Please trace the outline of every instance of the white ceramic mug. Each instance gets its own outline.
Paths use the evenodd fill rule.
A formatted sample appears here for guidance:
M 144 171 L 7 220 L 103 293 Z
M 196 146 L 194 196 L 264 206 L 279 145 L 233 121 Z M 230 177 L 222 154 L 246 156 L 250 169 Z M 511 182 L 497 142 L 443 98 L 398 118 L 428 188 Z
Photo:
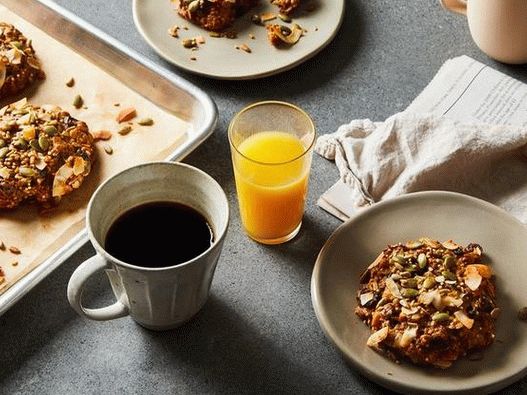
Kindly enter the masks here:
M 206 173 L 194 167 L 182 163 L 162 162 L 153 162 L 132 167 L 108 179 L 96 190 L 89 203 L 86 216 L 86 224 L 89 236 L 97 254 L 80 265 L 73 274 L 68 285 L 68 300 L 78 314 L 93 320 L 109 320 L 129 315 L 139 324 L 149 329 L 160 330 L 174 328 L 186 322 L 198 312 L 207 300 L 214 272 L 223 244 L 229 220 L 228 201 L 220 185 Z M 206 218 L 214 234 L 213 243 L 206 251 L 191 260 L 175 266 L 150 268 L 136 266 L 119 260 L 106 252 L 104 248 L 106 234 L 114 221 L 122 214 L 132 208 L 143 204 L 158 201 L 174 201 L 194 208 Z M 82 291 L 89 277 L 105 269 L 117 300 L 112 306 L 94 309 L 87 308 L 82 305 Z M 173 228 L 175 235 L 186 230 Z
M 492 58 L 505 63 L 516 64 L 527 63 L 527 0 L 440 0 L 444 8 L 451 11 L 467 15 L 470 31 L 474 41 L 482 51 Z

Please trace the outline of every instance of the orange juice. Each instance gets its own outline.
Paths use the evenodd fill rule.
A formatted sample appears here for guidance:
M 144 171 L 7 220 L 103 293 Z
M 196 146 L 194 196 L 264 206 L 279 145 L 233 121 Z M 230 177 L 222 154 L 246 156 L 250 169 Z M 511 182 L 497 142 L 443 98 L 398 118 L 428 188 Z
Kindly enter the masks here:
M 249 236 L 260 241 L 272 242 L 291 234 L 300 226 L 303 214 L 307 188 L 311 155 L 304 155 L 306 148 L 297 137 L 289 133 L 273 131 L 265 131 L 253 135 L 244 140 L 237 149 L 240 154 L 234 154 L 233 160 L 237 192 L 242 222 Z

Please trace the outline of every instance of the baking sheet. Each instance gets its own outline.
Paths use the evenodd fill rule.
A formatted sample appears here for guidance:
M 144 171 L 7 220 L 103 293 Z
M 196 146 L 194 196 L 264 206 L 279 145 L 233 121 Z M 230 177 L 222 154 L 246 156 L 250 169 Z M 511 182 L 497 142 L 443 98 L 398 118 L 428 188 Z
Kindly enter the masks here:
M 197 99 L 189 100 L 195 106 L 189 104 L 178 106 L 179 111 L 169 111 L 169 103 L 163 102 L 161 106 L 145 96 L 161 99 L 167 92 L 161 94 L 151 90 L 146 94 L 141 94 L 130 88 L 145 82 L 134 80 L 147 78 L 146 73 L 135 74 L 126 72 L 127 80 L 120 79 L 104 70 L 86 57 L 52 37 L 38 27 L 13 12 L 13 1 L 1 1 L 10 8 L 0 5 L 0 18 L 13 24 L 33 41 L 33 45 L 46 73 L 46 79 L 25 94 L 35 104 L 55 104 L 70 112 L 73 116 L 86 122 L 92 131 L 103 129 L 113 131 L 110 141 L 97 143 L 97 158 L 91 173 L 80 189 L 63 200 L 58 208 L 43 215 L 34 207 L 26 205 L 14 211 L 0 211 L 0 239 L 8 246 L 15 246 L 23 252 L 18 256 L 5 251 L 0 254 L 0 264 L 6 275 L 7 280 L 0 292 L 4 293 L 38 267 L 46 263 L 52 255 L 63 260 L 75 250 L 71 244 L 82 244 L 84 237 L 78 233 L 83 231 L 86 205 L 95 188 L 105 179 L 123 169 L 135 164 L 153 160 L 161 160 L 174 156 L 175 151 L 181 157 L 196 145 L 193 140 L 203 140 L 204 134 L 210 133 L 215 121 L 215 108 L 211 113 L 210 102 L 201 103 L 208 107 L 208 120 L 201 114 L 197 117 Z M 140 126 L 134 121 L 132 132 L 124 137 L 115 132 L 120 128 L 114 117 L 123 107 L 135 107 L 138 113 L 137 120 L 143 117 L 151 117 L 155 122 L 153 126 Z M 76 109 L 72 106 L 73 98 L 77 93 L 83 97 L 86 108 Z M 18 7 L 24 7 L 25 12 L 31 12 L 27 7 L 38 8 L 37 2 L 26 0 L 16 3 Z M 118 69 L 128 64 L 138 67 L 129 61 L 112 64 L 109 56 L 105 56 L 106 65 Z M 180 87 L 180 92 L 172 92 L 172 98 L 192 99 L 192 95 Z M 71 76 L 76 80 L 73 88 L 67 88 L 65 83 Z M 114 152 L 111 156 L 102 149 L 106 144 L 111 146 Z M 74 26 L 68 25 L 72 34 L 81 34 Z M 197 125 L 208 129 L 195 134 Z M 61 251 L 66 245 L 70 251 Z M 0 299 L 0 314 L 2 310 L 2 299 Z M 180 150 L 181 146 L 186 146 L 187 150 Z M 113 60 L 117 62 L 120 58 L 116 56 Z M 78 39 L 87 39 L 84 35 Z

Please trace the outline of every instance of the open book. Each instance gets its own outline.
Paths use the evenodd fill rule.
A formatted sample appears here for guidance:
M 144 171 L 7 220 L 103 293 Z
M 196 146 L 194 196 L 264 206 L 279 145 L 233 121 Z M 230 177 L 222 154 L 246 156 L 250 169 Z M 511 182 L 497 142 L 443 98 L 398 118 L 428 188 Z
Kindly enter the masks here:
M 429 84 L 405 111 L 416 113 L 431 113 L 448 117 L 454 120 L 469 122 L 478 122 L 490 124 L 507 124 L 527 127 L 527 85 L 471 58 L 467 56 L 460 56 L 446 61 Z M 318 199 L 318 205 L 330 213 L 344 221 L 350 217 L 356 210 L 350 196 L 348 188 L 342 181 L 338 181 Z

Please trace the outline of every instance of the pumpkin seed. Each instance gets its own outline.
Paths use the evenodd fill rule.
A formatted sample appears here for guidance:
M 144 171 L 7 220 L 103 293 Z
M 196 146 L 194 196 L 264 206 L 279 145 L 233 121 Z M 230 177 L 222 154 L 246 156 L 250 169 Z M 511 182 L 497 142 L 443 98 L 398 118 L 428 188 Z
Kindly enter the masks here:
M 45 126 L 43 130 L 44 130 L 44 132 L 50 136 L 54 136 L 57 132 L 57 131 L 56 127 L 52 125 L 47 125 L 49 126 Z
M 391 258 L 392 264 L 399 263 L 397 264 L 402 265 L 406 264 L 406 260 L 405 260 L 404 256 L 400 255 L 396 255 Z
M 405 246 L 410 249 L 416 249 L 422 246 L 423 244 L 422 242 L 416 241 L 407 242 Z
M 132 131 L 132 127 L 128 125 L 126 126 L 124 126 L 118 130 L 118 134 L 124 136 L 128 134 Z
M 194 39 L 185 39 L 181 41 L 183 42 L 182 43 L 183 47 L 188 48 L 192 48 L 197 46 L 196 40 Z
M 38 144 L 43 151 L 47 151 L 49 147 L 50 143 L 49 139 L 45 136 L 41 135 L 38 140 Z
M 191 14 L 192 13 L 196 12 L 199 8 L 199 0 L 195 0 L 191 2 L 190 2 L 188 6 L 188 10 Z
M 13 144 L 14 147 L 20 149 L 27 149 L 28 145 L 27 141 L 21 138 L 18 138 Z
M 417 288 L 417 279 L 413 278 L 409 278 L 411 279 L 401 279 L 401 281 L 400 282 L 402 287 L 409 288 Z
M 401 291 L 401 295 L 406 298 L 410 298 L 418 296 L 419 292 L 415 289 L 411 288 L 402 288 Z
M 448 313 L 444 312 L 437 312 L 432 316 L 432 320 L 436 321 L 437 322 L 442 322 L 450 319 L 450 317 Z
M 454 257 L 449 255 L 445 257 L 443 261 L 444 267 L 449 270 L 451 270 L 455 269 L 456 265 L 456 262 Z
M 426 277 L 424 281 L 423 282 L 423 288 L 428 289 L 429 289 L 435 286 L 436 282 L 434 278 L 432 277 Z
M 35 150 L 40 151 L 41 149 L 39 145 L 38 140 L 34 139 L 32 139 L 29 143 L 30 146 Z
M 25 177 L 33 177 L 37 176 L 37 172 L 33 169 L 28 167 L 19 167 L 19 174 L 20 174 Z
M 78 93 L 74 98 L 73 103 L 72 103 L 74 107 L 78 109 L 82 107 L 83 103 L 84 103 L 82 98 Z
M 453 273 L 447 270 L 443 271 L 441 272 L 443 273 L 441 273 L 445 279 L 453 281 L 457 281 L 457 276 Z
M 14 41 L 10 42 L 10 45 L 22 51 L 23 49 L 23 48 L 22 44 L 18 41 Z
M 7 147 L 2 147 L 4 148 L 0 148 L 0 159 L 3 159 L 7 154 L 9 150 L 9 148 Z
M 417 257 L 417 260 L 418 264 L 421 269 L 425 268 L 427 264 L 427 259 L 426 254 L 422 253 Z
M 291 17 L 288 16 L 288 15 L 281 13 L 279 13 L 278 16 L 283 22 L 290 23 L 292 21 Z
M 18 248 L 14 246 L 10 246 L 12 247 L 9 247 L 9 251 L 14 254 L 21 254 L 21 250 Z
M 139 125 L 144 126 L 152 126 L 154 123 L 153 119 L 149 118 L 144 118 L 138 121 L 138 123 Z
M 412 273 L 416 271 L 417 270 L 417 266 L 415 265 L 410 265 L 405 268 L 406 273 L 407 272 Z

